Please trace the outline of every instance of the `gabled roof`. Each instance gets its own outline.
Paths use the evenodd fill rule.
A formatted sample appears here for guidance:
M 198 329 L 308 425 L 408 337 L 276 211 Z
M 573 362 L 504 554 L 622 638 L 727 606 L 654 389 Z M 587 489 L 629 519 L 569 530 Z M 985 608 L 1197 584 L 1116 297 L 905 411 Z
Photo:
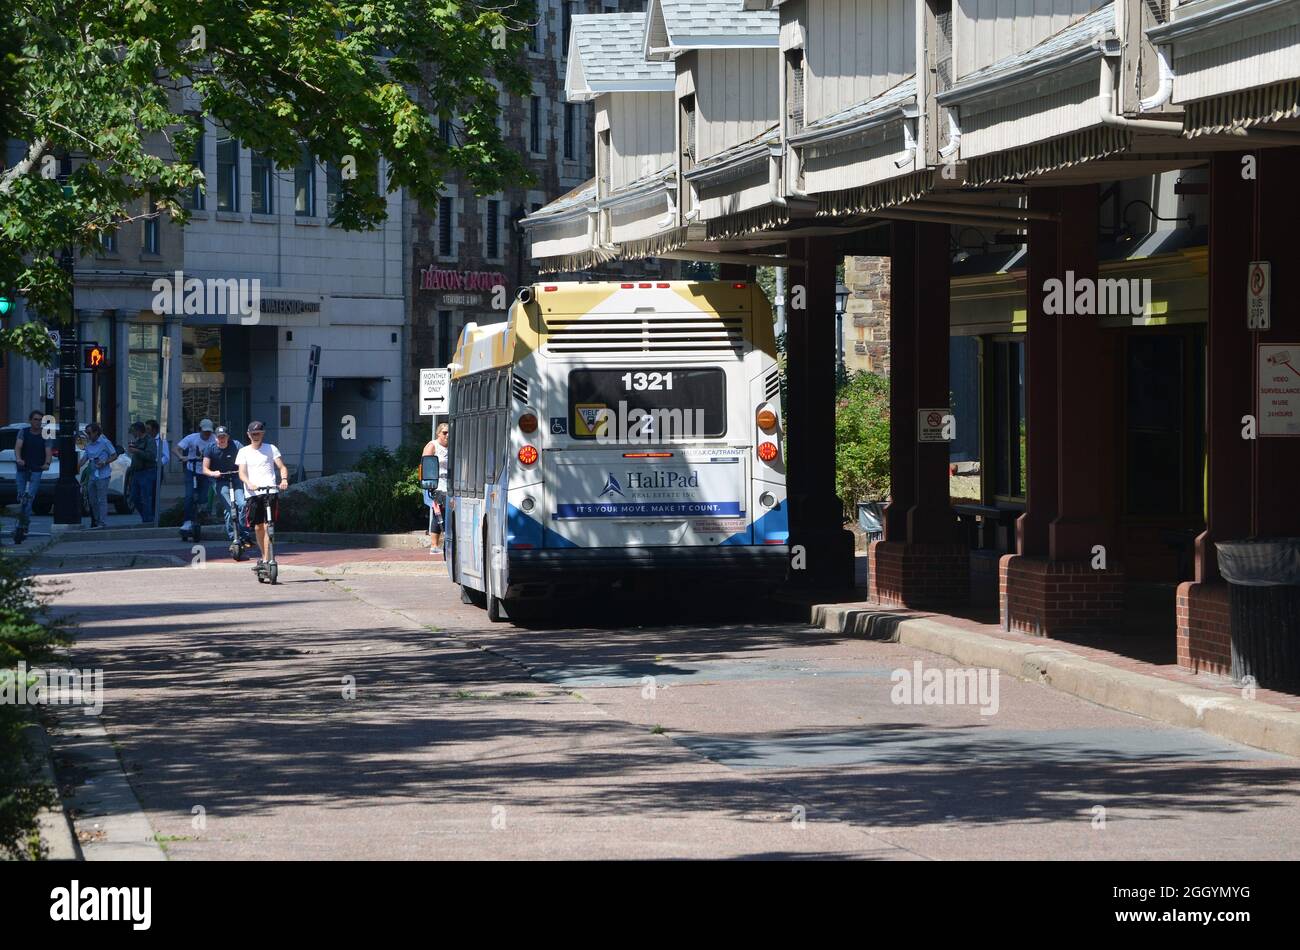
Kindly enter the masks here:
M 642 54 L 646 15 L 638 12 L 575 15 L 572 19 L 570 39 L 570 53 L 565 84 L 566 98 L 570 101 L 587 101 L 607 92 L 637 92 L 672 91 L 674 87 L 674 68 L 667 62 L 648 62 Z
M 670 60 L 682 52 L 694 49 L 751 48 L 777 47 L 779 43 L 779 13 L 774 10 L 745 10 L 740 0 L 649 0 L 646 17 L 644 48 L 645 59 L 652 61 Z
M 1010 85 L 1030 80 L 1080 62 L 1102 56 L 1098 42 L 1115 31 L 1116 23 L 1116 3 L 1108 2 L 1095 11 L 1075 21 L 1044 41 L 1025 51 L 1011 55 L 960 78 L 952 88 L 940 93 L 937 98 L 943 104 L 955 103 L 994 90 L 1004 90 Z

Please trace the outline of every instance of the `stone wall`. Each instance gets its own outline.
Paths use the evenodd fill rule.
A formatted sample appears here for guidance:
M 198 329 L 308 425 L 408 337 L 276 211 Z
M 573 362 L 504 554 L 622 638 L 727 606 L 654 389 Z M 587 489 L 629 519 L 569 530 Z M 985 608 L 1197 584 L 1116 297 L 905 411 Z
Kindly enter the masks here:
M 886 257 L 845 257 L 844 268 L 844 282 L 851 292 L 847 302 L 843 326 L 844 340 L 844 363 L 848 372 L 867 371 L 888 376 L 890 369 L 889 325 L 890 307 L 890 259 Z

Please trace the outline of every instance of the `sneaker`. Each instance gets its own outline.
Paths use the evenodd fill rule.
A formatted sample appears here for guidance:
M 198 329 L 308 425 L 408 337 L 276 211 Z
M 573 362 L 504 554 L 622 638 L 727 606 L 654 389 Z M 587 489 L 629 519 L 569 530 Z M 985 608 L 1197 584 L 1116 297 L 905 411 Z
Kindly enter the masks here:
M 265 562 L 260 558 L 253 567 L 252 570 L 255 572 L 259 572 L 265 569 Z
M 189 532 L 192 528 L 192 523 L 189 519 L 183 522 L 180 528 L 181 533 Z

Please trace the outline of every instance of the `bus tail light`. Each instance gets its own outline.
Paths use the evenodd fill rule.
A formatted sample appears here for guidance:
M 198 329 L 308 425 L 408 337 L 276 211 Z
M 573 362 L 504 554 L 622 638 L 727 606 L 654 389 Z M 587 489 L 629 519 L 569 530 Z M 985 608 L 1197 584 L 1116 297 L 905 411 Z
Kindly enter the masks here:
M 759 428 L 764 432 L 771 433 L 777 428 L 777 415 L 769 406 L 765 405 L 758 410 L 756 417 L 756 422 Z
M 536 431 L 538 426 L 538 420 L 535 414 L 531 413 L 524 413 L 518 420 L 520 430 L 525 433 L 532 433 Z
M 525 445 L 518 451 L 518 459 L 521 464 L 528 466 L 535 464 L 539 456 L 538 450 L 533 445 Z
M 779 451 L 775 442 L 765 441 L 759 444 L 757 451 L 758 456 L 763 462 L 771 463 L 777 458 Z

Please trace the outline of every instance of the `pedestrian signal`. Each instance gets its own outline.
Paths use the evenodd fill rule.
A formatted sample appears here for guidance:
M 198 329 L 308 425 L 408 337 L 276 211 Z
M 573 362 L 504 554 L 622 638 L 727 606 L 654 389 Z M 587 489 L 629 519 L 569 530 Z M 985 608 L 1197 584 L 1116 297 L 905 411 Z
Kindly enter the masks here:
M 102 369 L 108 365 L 108 356 L 106 347 L 96 344 L 88 344 L 83 347 L 83 369 L 90 370 Z

